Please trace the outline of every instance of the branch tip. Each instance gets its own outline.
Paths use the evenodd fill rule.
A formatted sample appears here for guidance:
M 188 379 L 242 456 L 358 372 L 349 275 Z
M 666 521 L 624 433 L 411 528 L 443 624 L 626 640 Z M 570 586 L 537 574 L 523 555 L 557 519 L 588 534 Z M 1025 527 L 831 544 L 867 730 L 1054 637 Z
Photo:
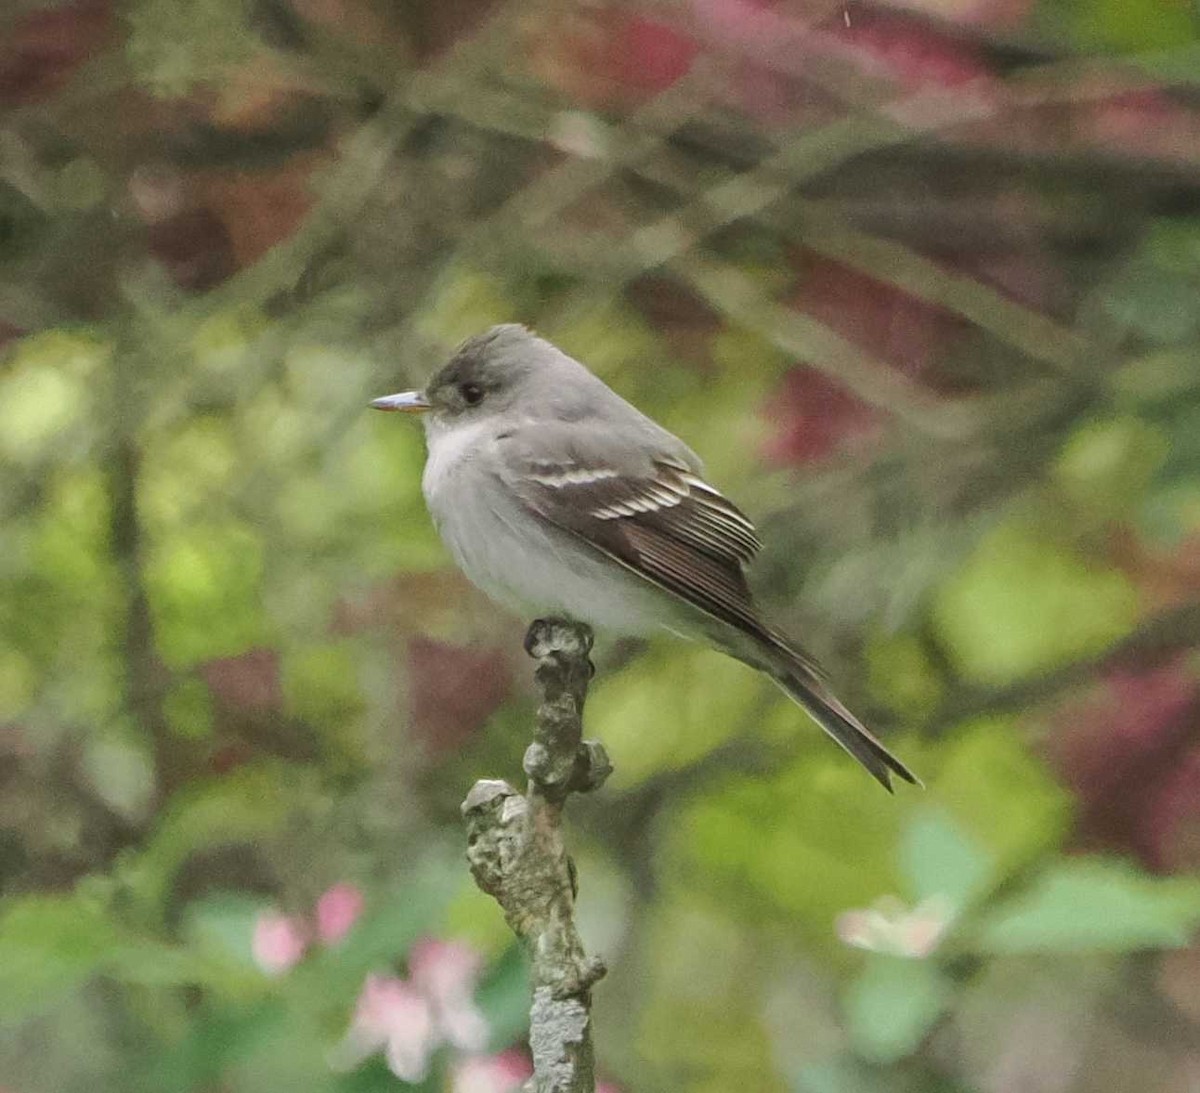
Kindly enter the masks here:
M 535 620 L 526 634 L 525 649 L 537 662 L 535 678 L 541 696 L 536 715 L 535 738 L 526 751 L 523 764 L 530 783 L 524 795 L 502 779 L 477 780 L 461 806 L 468 833 L 468 861 L 477 886 L 498 900 L 507 921 L 529 954 L 534 992 L 531 1008 L 530 1039 L 536 1073 L 526 1088 L 537 1093 L 595 1093 L 591 1022 L 591 988 L 606 973 L 604 962 L 587 956 L 574 922 L 576 872 L 561 835 L 562 806 L 570 793 L 597 790 L 612 772 L 612 765 L 601 743 L 582 740 L 582 712 L 593 667 L 589 658 L 594 639 L 587 625 L 559 619 Z

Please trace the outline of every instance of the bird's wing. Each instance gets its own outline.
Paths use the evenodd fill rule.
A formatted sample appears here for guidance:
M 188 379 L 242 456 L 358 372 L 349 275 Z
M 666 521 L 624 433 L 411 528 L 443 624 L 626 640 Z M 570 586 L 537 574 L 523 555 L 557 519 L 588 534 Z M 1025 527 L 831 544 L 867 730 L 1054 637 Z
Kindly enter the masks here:
M 512 431 L 501 440 L 501 471 L 505 484 L 530 511 L 683 601 L 754 639 L 754 654 L 717 639 L 725 650 L 766 671 L 890 791 L 890 771 L 911 782 L 918 781 L 835 697 L 819 664 L 758 617 L 742 567 L 762 546 L 749 519 L 700 476 L 698 460 L 669 434 L 662 434 L 654 452 L 644 451 L 645 429 L 626 439 L 579 423 L 554 422 Z
M 762 546 L 752 522 L 699 474 L 698 463 L 684 447 L 647 452 L 591 425 L 554 422 L 519 429 L 501 441 L 503 475 L 510 490 L 534 513 L 707 614 L 760 637 L 767 631 L 754 609 L 742 567 Z

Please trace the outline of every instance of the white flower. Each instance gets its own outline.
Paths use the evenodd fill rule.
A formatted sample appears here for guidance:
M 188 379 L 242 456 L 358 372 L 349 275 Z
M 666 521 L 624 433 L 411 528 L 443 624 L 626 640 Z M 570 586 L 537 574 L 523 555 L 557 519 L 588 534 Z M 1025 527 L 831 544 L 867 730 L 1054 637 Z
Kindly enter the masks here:
M 427 939 L 418 943 L 408 955 L 412 982 L 429 1000 L 439 1032 L 453 1046 L 465 1052 L 479 1052 L 487 1045 L 489 1030 L 486 1019 L 473 1000 L 482 964 L 481 957 L 473 948 L 461 943 L 436 939 Z
M 413 1083 L 423 1080 L 428 1071 L 429 1059 L 440 1040 L 429 1002 L 411 982 L 392 976 L 369 975 L 364 984 L 350 1029 L 330 1057 L 330 1065 L 339 1070 L 351 1069 L 376 1052 L 382 1050 L 389 1070 L 402 1081 Z
M 334 1069 L 351 1069 L 376 1052 L 383 1051 L 390 1071 L 405 1082 L 418 1082 L 426 1076 L 431 1054 L 444 1043 L 474 1055 L 486 1045 L 490 1032 L 486 1019 L 472 998 L 483 962 L 477 951 L 463 944 L 428 938 L 414 946 L 409 955 L 410 977 L 406 979 L 388 975 L 368 975 L 360 994 L 351 1026 L 328 1060 Z
M 839 939 L 853 947 L 910 958 L 923 958 L 929 956 L 941 942 L 954 920 L 954 910 L 949 900 L 940 896 L 933 896 L 910 909 L 894 897 L 884 897 L 871 908 L 850 910 L 837 917 L 835 928 Z

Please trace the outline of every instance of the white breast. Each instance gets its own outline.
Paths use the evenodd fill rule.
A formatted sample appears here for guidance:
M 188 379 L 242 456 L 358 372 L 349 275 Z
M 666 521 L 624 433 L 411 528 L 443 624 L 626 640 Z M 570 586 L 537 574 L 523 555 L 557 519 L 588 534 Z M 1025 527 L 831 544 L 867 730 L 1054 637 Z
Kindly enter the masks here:
M 492 598 L 530 621 L 536 617 L 570 617 L 618 634 L 646 634 L 658 628 L 670 607 L 667 596 L 650 584 L 524 509 L 495 472 L 498 458 L 497 443 L 487 422 L 442 431 L 431 421 L 429 432 L 429 453 L 422 483 L 426 500 L 442 539 L 467 577 Z

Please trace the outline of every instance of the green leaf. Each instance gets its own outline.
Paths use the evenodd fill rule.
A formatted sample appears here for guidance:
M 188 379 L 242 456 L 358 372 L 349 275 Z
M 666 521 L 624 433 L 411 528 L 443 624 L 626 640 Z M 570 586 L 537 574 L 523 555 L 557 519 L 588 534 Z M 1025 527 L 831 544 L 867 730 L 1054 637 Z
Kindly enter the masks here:
M 262 901 L 251 897 L 223 893 L 212 897 L 195 901 L 186 906 L 183 922 L 183 932 L 190 945 L 202 952 L 217 954 L 248 967 L 253 967 L 252 941 L 255 924 L 260 913 L 265 909 Z
M 155 788 L 155 774 L 152 760 L 146 748 L 133 741 L 111 734 L 107 736 L 95 735 L 85 743 L 82 766 L 97 796 L 119 815 L 132 822 L 143 820 L 152 806 Z
M 489 274 L 462 264 L 452 266 L 443 273 L 436 286 L 432 300 L 422 311 L 417 321 L 417 329 L 422 336 L 432 342 L 450 347 L 496 323 L 511 322 L 516 310 L 505 283 Z
M 794 1093 L 894 1093 L 895 1084 L 891 1078 L 883 1073 L 873 1070 L 858 1060 L 851 1058 L 840 1058 L 834 1060 L 809 1064 L 803 1067 L 796 1076 L 793 1083 Z
M 233 1062 L 251 1054 L 259 1044 L 277 1037 L 286 1026 L 286 1015 L 279 999 L 271 998 L 246 1007 L 223 1006 L 207 1009 L 193 1015 L 185 1036 L 168 1051 L 154 1053 L 147 1061 L 147 1073 L 141 1076 L 141 1081 L 130 1081 L 129 1088 L 152 1090 L 156 1093 L 185 1093 L 221 1084 Z
M 64 209 L 83 211 L 94 207 L 104 200 L 109 187 L 108 177 L 98 163 L 89 156 L 80 156 L 69 161 L 53 178 L 52 191 L 57 202 Z
M 920 640 L 912 634 L 879 632 L 871 636 L 866 649 L 868 686 L 872 695 L 905 718 L 918 720 L 933 712 L 944 698 L 945 684 Z
M 146 564 L 146 584 L 164 657 L 177 665 L 191 664 L 206 658 L 236 654 L 264 641 L 266 630 L 261 604 L 265 549 L 260 536 L 247 525 L 228 521 L 206 524 L 194 523 L 152 544 Z
M 639 961 L 635 1026 L 639 1060 L 648 1073 L 697 1076 L 697 1081 L 668 1082 L 666 1087 L 717 1093 L 737 1089 L 776 1093 L 780 1087 L 772 1040 L 779 1034 L 764 1021 L 763 965 L 753 959 L 756 936 L 741 917 L 728 915 L 728 908 L 708 905 L 689 888 L 672 885 L 670 891 L 661 890 L 648 910 L 643 955 Z M 804 1015 L 793 1011 L 792 1035 Z
M 1008 954 L 1106 952 L 1118 953 L 1186 945 L 1200 922 L 1200 880 L 1189 878 L 1156 879 L 1141 873 L 1125 862 L 1095 858 L 1063 862 L 1048 869 L 1030 888 L 997 909 L 982 922 L 973 939 L 979 952 Z
M 100 906 L 79 897 L 29 896 L 9 903 L 0 917 L 0 1018 L 21 1018 L 45 1010 L 62 994 L 90 978 L 121 950 L 123 942 L 119 931 Z
M 916 961 L 874 954 L 850 988 L 846 998 L 846 1012 L 851 1041 L 859 1054 L 867 1060 L 882 1063 L 894 1062 L 915 1050 L 950 1002 L 950 985 L 935 965 L 926 961 Z
M 1194 85 L 1200 82 L 1200 43 L 1193 43 L 1186 46 L 1128 58 L 1127 63 L 1168 83 L 1189 85 Z
M 1137 516 L 1136 527 L 1152 545 L 1169 548 L 1178 548 L 1200 530 L 1200 478 L 1174 482 L 1144 497 Z
M 1129 416 L 1088 422 L 1072 434 L 1058 456 L 1053 472 L 1060 487 L 1079 510 L 1108 518 L 1121 515 L 1143 498 L 1152 480 L 1165 463 L 1170 449 L 1170 440 L 1162 429 L 1134 417 Z
M 493 898 L 480 890 L 467 876 L 461 882 L 447 908 L 446 917 L 438 933 L 464 942 L 490 959 L 506 954 L 512 942 L 512 932 L 504 920 L 503 913 Z
M 180 526 L 198 521 L 216 505 L 224 504 L 246 473 L 245 458 L 231 424 L 226 417 L 208 414 L 180 422 L 174 421 L 147 440 L 145 460 L 139 483 L 139 509 L 151 537 L 167 537 Z
M 1000 686 L 1100 652 L 1131 630 L 1137 618 L 1137 592 L 1121 572 L 1105 568 L 1029 527 L 1011 521 L 997 528 L 980 543 L 962 568 L 945 582 L 934 603 L 934 624 L 951 657 L 966 679 Z
M 416 1084 L 400 1082 L 387 1068 L 382 1056 L 376 1056 L 365 1061 L 351 1072 L 337 1076 L 333 1088 L 338 1093 L 415 1093 L 443 1093 L 448 1088 L 445 1076 L 439 1073 L 436 1064 L 424 1082 Z
M 213 736 L 214 704 L 211 690 L 200 678 L 184 677 L 175 681 L 164 700 L 164 712 L 172 732 L 181 739 L 204 739 Z
M 0 648 L 0 721 L 15 722 L 18 715 L 34 702 L 39 688 L 41 677 L 28 656 L 13 648 Z
M 59 453 L 88 428 L 89 383 L 97 369 L 106 364 L 111 354 L 111 347 L 83 330 L 56 329 L 25 339 L 15 349 L 0 381 L 0 458 L 18 464 L 33 463 L 56 449 Z
M 985 891 L 995 875 L 995 861 L 956 824 L 948 814 L 935 809 L 926 809 L 918 813 L 907 826 L 902 836 L 899 851 L 900 869 L 907 878 L 913 899 L 919 901 L 940 896 L 949 899 L 956 910 L 962 908 Z
M 517 1036 L 525 1032 L 529 1021 L 530 987 L 527 956 L 519 945 L 513 944 L 489 969 L 476 994 L 476 1001 L 487 1019 L 490 1032 L 490 1045 L 498 1051 L 510 1045 Z
M 60 440 L 81 418 L 87 404 L 87 389 L 84 383 L 58 369 L 46 367 L 40 369 L 26 368 L 7 377 L 0 388 L 0 453 L 7 461 L 33 463 L 44 455 L 48 447 Z
M 999 879 L 1023 867 L 1061 844 L 1071 819 L 1071 797 L 1049 774 L 1044 763 L 1030 752 L 1012 719 L 990 718 L 960 726 L 933 753 L 941 766 L 929 775 L 930 788 L 965 835 L 994 861 L 995 876 Z
M 336 462 L 321 481 L 324 510 L 304 516 L 281 509 L 285 524 L 292 523 L 310 539 L 319 542 L 333 540 L 362 576 L 393 576 L 398 569 L 421 570 L 446 564 L 447 555 L 424 503 L 420 485 L 424 459 L 424 440 L 420 429 L 412 421 L 395 421 L 397 415 L 375 415 L 370 421 L 371 428 L 343 443 Z M 297 501 L 293 497 L 290 506 L 294 511 Z
M 227 999 L 251 999 L 260 996 L 263 990 L 263 978 L 257 968 L 241 964 L 225 954 L 200 952 L 192 949 L 168 945 L 144 938 L 140 938 L 125 947 L 106 970 L 106 974 L 124 983 L 148 987 L 200 986 L 217 991 Z
M 662 340 L 637 311 L 618 303 L 603 303 L 567 313 L 564 320 L 552 325 L 547 334 L 563 351 L 587 363 L 589 368 L 637 400 L 639 393 L 635 388 L 645 386 L 644 393 L 652 395 L 654 387 L 661 388 L 664 370 L 661 359 L 665 356 Z M 646 369 L 646 361 L 660 361 L 658 368 Z
M 598 680 L 588 705 L 589 732 L 606 743 L 617 767 L 621 787 L 637 784 L 657 772 L 685 767 L 751 726 L 751 716 L 763 710 L 763 700 L 774 697 L 760 676 L 736 662 L 700 648 L 658 646 L 619 672 Z M 794 723 L 801 724 L 805 715 L 794 710 Z
M 1198 232 L 1188 221 L 1156 221 L 1139 252 L 1100 291 L 1099 301 L 1108 317 L 1116 323 L 1120 331 L 1160 346 L 1182 346 L 1193 341 L 1200 324 L 1200 308 L 1197 304 L 1195 275 Z
M 898 1068 L 872 1066 L 854 1057 L 844 1056 L 817 1063 L 806 1065 L 795 1074 L 791 1087 L 794 1093 L 977 1093 L 978 1087 L 958 1085 L 951 1076 L 936 1069 L 936 1064 L 927 1068 L 915 1067 Z
M 1164 3 L 1160 0 L 1086 0 L 1076 8 L 1076 32 L 1084 44 L 1132 52 L 1191 45 L 1200 32 L 1200 24 L 1193 5 L 1182 3 Z
M 698 797 L 680 814 L 664 852 L 664 871 L 674 871 L 690 891 L 712 889 L 725 904 L 747 921 L 773 917 L 801 927 L 827 952 L 835 918 L 847 908 L 869 905 L 883 892 L 895 891 L 894 856 L 897 800 L 873 789 L 863 772 L 815 731 L 810 734 L 811 754 L 770 774 L 734 779 Z
M 283 688 L 288 710 L 306 721 L 335 727 L 354 720 L 363 708 L 364 700 L 361 687 L 358 659 L 362 652 L 351 643 L 344 640 L 340 642 L 327 642 L 285 652 L 282 665 Z
M 249 5 L 243 0 L 141 0 L 129 5 L 126 15 L 130 28 L 125 48 L 130 65 L 138 79 L 159 96 L 185 95 L 196 83 L 219 83 L 234 68 L 248 63 L 262 47 L 247 16 Z
M 1114 399 L 1120 407 L 1133 409 L 1146 405 L 1178 405 L 1179 400 L 1190 398 L 1200 386 L 1200 347 L 1189 345 L 1184 347 L 1160 349 L 1133 359 L 1112 373 L 1109 380 Z
M 176 795 L 144 852 L 128 861 L 126 881 L 141 897 L 156 905 L 163 898 L 179 865 L 194 851 L 208 846 L 247 841 L 259 841 L 278 832 L 288 820 L 314 793 L 314 773 L 281 763 L 265 763 L 244 767 L 219 779 L 192 785 Z

